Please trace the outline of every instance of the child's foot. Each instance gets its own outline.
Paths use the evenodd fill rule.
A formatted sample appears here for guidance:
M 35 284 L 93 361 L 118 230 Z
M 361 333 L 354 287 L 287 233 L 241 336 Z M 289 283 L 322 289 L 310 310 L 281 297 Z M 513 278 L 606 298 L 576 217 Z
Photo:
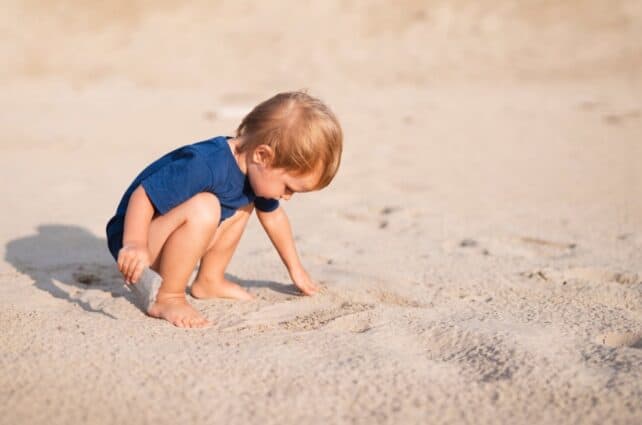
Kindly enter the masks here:
M 164 294 L 159 292 L 156 301 L 151 308 L 147 312 L 150 316 L 167 320 L 175 326 L 183 328 L 201 328 L 209 326 L 210 322 L 204 318 L 201 314 L 190 305 L 183 294 Z
M 221 281 L 214 283 L 197 280 L 192 284 L 191 291 L 192 296 L 199 299 L 214 298 L 224 298 L 242 300 L 251 300 L 255 298 L 243 288 L 237 284 L 224 279 L 221 280 Z

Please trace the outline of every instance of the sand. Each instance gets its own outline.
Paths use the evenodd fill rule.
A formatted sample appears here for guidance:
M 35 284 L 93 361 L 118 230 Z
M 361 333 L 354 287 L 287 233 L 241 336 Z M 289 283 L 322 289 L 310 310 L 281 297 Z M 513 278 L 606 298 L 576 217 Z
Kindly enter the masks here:
M 638 424 L 642 419 L 642 7 L 638 1 L 513 1 L 345 2 L 337 0 L 304 5 L 288 1 L 207 3 L 128 2 L 7 1 L 0 22 L 0 53 L 5 64 L 0 71 L 0 190 L 3 210 L 0 226 L 0 424 L 214 423 L 551 424 Z M 334 107 L 345 128 L 345 151 L 339 176 L 326 191 L 298 196 L 286 204 L 305 266 L 327 291 L 315 297 L 299 297 L 257 221 L 253 218 L 227 272 L 258 298 L 252 302 L 190 300 L 215 324 L 208 330 L 183 330 L 142 315 L 108 255 L 103 228 L 128 183 L 145 164 L 177 146 L 232 132 L 249 107 L 278 91 L 305 87 Z

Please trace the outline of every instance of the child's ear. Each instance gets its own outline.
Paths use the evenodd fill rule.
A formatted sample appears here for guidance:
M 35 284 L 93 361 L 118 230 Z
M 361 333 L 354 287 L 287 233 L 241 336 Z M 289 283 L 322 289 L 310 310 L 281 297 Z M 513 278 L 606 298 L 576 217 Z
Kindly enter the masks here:
M 255 162 L 260 164 L 264 166 L 270 166 L 270 165 L 274 159 L 275 154 L 273 149 L 267 145 L 263 144 L 256 147 L 253 153 L 253 158 Z

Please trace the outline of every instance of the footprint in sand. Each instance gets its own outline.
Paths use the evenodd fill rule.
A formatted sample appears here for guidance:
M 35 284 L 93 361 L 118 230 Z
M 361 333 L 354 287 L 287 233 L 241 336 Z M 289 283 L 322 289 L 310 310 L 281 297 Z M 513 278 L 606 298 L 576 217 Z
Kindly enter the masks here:
M 542 281 L 546 281 L 565 285 L 571 282 L 594 282 L 615 283 L 623 285 L 633 285 L 642 283 L 642 277 L 638 273 L 625 271 L 623 272 L 616 272 L 609 270 L 597 268 L 572 268 L 567 270 L 539 269 L 520 274 L 530 279 L 534 279 Z
M 553 258 L 559 258 L 573 255 L 577 247 L 575 243 L 567 242 L 554 241 L 528 236 L 518 236 L 516 237 L 470 238 L 455 239 L 444 242 L 443 247 L 444 251 L 448 253 L 456 253 L 460 254 L 473 253 L 486 256 L 515 257 L 523 257 L 532 258 L 536 257 Z
M 383 208 L 382 208 L 379 213 L 380 217 L 378 226 L 380 229 L 384 229 L 388 227 L 389 223 L 389 219 L 387 217 L 401 209 L 398 207 L 391 206 L 387 206 Z
M 632 348 L 642 349 L 642 334 L 631 332 L 606 332 L 595 337 L 594 342 L 598 344 L 613 348 L 627 347 Z
M 400 207 L 392 206 L 386 206 L 375 212 L 370 208 L 362 208 L 361 211 L 356 210 L 352 210 L 349 212 L 343 212 L 339 213 L 340 217 L 350 221 L 364 223 L 369 223 L 376 222 L 377 227 L 380 229 L 386 229 L 390 223 L 390 216 L 402 210 Z
M 577 109 L 585 111 L 602 110 L 606 106 L 604 102 L 597 100 L 586 100 L 577 104 Z
M 332 315 L 330 321 L 315 322 L 320 325 L 314 329 L 319 329 L 322 325 L 326 329 L 344 333 L 348 332 L 353 333 L 365 333 L 382 325 L 374 323 L 378 314 L 374 307 L 363 305 L 353 311 L 337 315 L 336 314 Z
M 612 113 L 604 115 L 603 118 L 604 122 L 610 125 L 619 125 L 629 121 L 637 119 L 640 115 L 640 111 L 636 109 L 630 110 L 617 113 Z
M 394 292 L 381 290 L 375 291 L 375 296 L 379 302 L 389 305 L 398 307 L 413 308 L 424 308 L 425 305 L 417 301 L 403 296 Z
M 608 106 L 606 103 L 594 100 L 586 100 L 578 104 L 577 108 L 583 111 L 592 112 L 594 111 L 602 114 L 602 118 L 605 123 L 609 125 L 618 125 L 638 119 L 642 114 L 640 110 L 636 108 L 626 109 L 618 111 L 605 113 Z
M 518 354 L 512 346 L 500 335 L 490 335 L 474 330 L 464 329 L 454 326 L 453 327 L 432 329 L 423 336 L 427 345 L 428 354 L 431 359 L 441 361 L 457 367 L 463 375 L 466 375 L 478 382 L 492 382 L 506 380 L 510 380 L 526 360 L 525 353 Z
M 334 308 L 318 310 L 310 313 L 279 322 L 279 327 L 289 330 L 312 330 L 320 328 L 338 319 L 372 309 L 374 306 L 370 304 L 349 302 L 344 302 L 339 306 Z
M 313 330 L 321 328 L 338 319 L 373 309 L 374 304 L 326 299 L 316 298 L 305 298 L 295 301 L 282 302 L 267 306 L 249 314 L 235 327 L 236 330 L 248 328 L 260 328 L 264 330 L 277 329 L 283 329 L 297 331 Z

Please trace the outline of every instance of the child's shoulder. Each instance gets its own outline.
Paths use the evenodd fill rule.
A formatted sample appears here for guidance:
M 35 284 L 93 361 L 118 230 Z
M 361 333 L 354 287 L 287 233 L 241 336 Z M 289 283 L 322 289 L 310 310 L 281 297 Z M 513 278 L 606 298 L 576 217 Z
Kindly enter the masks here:
M 218 136 L 216 137 L 180 147 L 169 154 L 176 159 L 183 157 L 192 157 L 198 160 L 205 160 L 205 162 L 214 162 L 219 164 L 222 162 L 229 162 L 230 156 L 227 152 L 230 150 L 227 142 L 228 138 L 227 136 Z
M 201 167 L 208 168 L 216 180 L 227 180 L 230 174 L 234 175 L 238 166 L 228 143 L 229 136 L 219 136 L 184 146 L 177 151 L 181 152 L 180 156 L 185 155 L 193 158 Z
M 227 136 L 216 136 L 216 137 L 191 144 L 184 147 L 186 149 L 190 150 L 194 150 L 201 153 L 213 153 L 221 151 L 225 152 L 224 149 L 229 149 L 227 141 L 230 138 Z

